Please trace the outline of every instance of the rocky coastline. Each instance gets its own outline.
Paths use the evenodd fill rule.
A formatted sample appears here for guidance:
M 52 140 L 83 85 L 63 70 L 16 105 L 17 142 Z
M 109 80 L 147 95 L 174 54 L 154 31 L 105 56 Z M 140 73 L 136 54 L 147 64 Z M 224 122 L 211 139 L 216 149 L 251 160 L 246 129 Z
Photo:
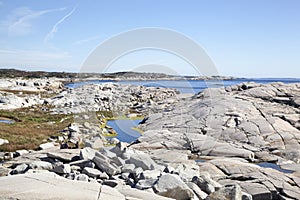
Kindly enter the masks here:
M 26 108 L 43 110 L 52 115 L 73 115 L 72 122 L 57 134 L 55 134 L 39 145 L 37 149 L 22 149 L 12 152 L 1 152 L 1 158 L 6 160 L 0 166 L 0 199 L 150 199 L 205 199 L 209 200 L 226 199 L 242 200 L 253 199 L 300 199 L 300 83 L 289 84 L 277 83 L 265 84 L 249 83 L 217 88 L 208 88 L 197 94 L 181 94 L 175 89 L 126 85 L 110 83 L 87 85 L 72 89 L 64 87 L 65 78 L 31 79 L 5 78 L 0 80 L 0 110 L 12 110 Z M 144 116 L 138 127 L 144 133 L 136 140 L 129 144 L 118 140 L 108 141 L 105 135 L 110 133 L 103 119 L 123 117 L 128 118 Z M 270 163 L 287 170 L 282 172 L 275 169 L 262 167 L 259 163 Z M 0 146 L 9 145 L 10 141 L 5 138 L 0 138 Z

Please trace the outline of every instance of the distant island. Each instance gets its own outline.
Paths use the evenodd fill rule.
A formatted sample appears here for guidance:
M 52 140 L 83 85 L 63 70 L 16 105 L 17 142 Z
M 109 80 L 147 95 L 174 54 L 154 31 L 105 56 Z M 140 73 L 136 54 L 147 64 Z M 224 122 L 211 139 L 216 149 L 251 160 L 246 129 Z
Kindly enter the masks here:
M 79 73 L 73 72 L 57 72 L 35 71 L 26 71 L 15 69 L 0 69 L 0 78 L 45 78 L 45 77 L 50 78 L 61 78 L 77 80 L 84 79 L 90 79 L 88 80 L 97 79 L 123 80 L 231 80 L 236 79 L 235 77 L 221 76 L 190 76 L 172 75 L 161 73 L 138 72 L 124 71 L 126 72 L 103 73 L 91 73 L 77 72 Z

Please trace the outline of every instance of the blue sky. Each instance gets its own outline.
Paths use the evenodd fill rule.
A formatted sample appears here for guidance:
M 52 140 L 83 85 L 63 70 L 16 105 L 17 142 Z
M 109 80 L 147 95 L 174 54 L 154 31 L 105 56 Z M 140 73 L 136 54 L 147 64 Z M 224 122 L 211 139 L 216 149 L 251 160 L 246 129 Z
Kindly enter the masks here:
M 16 68 L 30 70 L 65 71 L 72 71 L 77 72 L 81 70 L 81 65 L 91 52 L 104 41 L 119 33 L 133 29 L 147 27 L 167 28 L 176 31 L 189 37 L 203 47 L 215 64 L 220 75 L 228 75 L 246 77 L 295 77 L 300 78 L 300 1 L 296 0 L 192 0 L 185 1 L 169 0 L 130 0 L 124 1 L 120 0 L 100 1 L 85 0 L 80 1 L 68 0 L 0 0 L 0 68 Z M 181 59 L 169 53 L 152 50 L 146 50 L 129 54 L 122 57 L 111 65 L 108 71 L 119 71 L 139 69 L 143 70 L 141 66 L 161 65 L 169 67 L 171 71 L 181 74 L 196 74 L 194 68 Z

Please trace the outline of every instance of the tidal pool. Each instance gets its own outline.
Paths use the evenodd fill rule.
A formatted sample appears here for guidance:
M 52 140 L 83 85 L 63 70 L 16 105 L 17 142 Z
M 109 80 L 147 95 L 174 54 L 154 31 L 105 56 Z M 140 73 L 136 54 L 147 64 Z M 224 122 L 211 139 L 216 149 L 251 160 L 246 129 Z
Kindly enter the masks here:
M 257 163 L 258 166 L 266 168 L 271 168 L 284 173 L 293 173 L 293 171 L 280 168 L 281 167 L 275 164 L 276 163 L 260 162 L 262 163 Z
M 5 119 L 0 119 L 0 123 L 4 123 L 11 124 L 15 122 L 13 120 Z
M 130 143 L 134 141 L 139 137 L 141 136 L 141 133 L 139 131 L 132 129 L 137 126 L 141 120 L 122 119 L 118 119 L 116 120 L 109 120 L 107 121 L 107 125 L 113 128 L 117 133 L 117 134 L 116 138 L 120 141 Z

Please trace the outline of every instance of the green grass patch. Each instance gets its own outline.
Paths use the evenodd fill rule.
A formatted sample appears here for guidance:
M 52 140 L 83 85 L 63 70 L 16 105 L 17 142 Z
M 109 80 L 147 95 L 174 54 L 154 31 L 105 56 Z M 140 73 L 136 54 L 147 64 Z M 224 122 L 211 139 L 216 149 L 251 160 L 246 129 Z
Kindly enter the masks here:
M 49 138 L 49 136 L 56 135 L 73 121 L 73 115 L 50 115 L 48 111 L 44 111 L 39 107 L 34 108 L 23 108 L 10 111 L 6 110 L 0 110 L 0 117 L 14 120 L 15 122 L 11 124 L 1 123 L 0 130 L 0 138 L 7 139 L 9 142 L 9 144 L 1 145 L 0 147 L 0 151 L 13 151 L 21 149 L 37 149 L 39 145 Z

